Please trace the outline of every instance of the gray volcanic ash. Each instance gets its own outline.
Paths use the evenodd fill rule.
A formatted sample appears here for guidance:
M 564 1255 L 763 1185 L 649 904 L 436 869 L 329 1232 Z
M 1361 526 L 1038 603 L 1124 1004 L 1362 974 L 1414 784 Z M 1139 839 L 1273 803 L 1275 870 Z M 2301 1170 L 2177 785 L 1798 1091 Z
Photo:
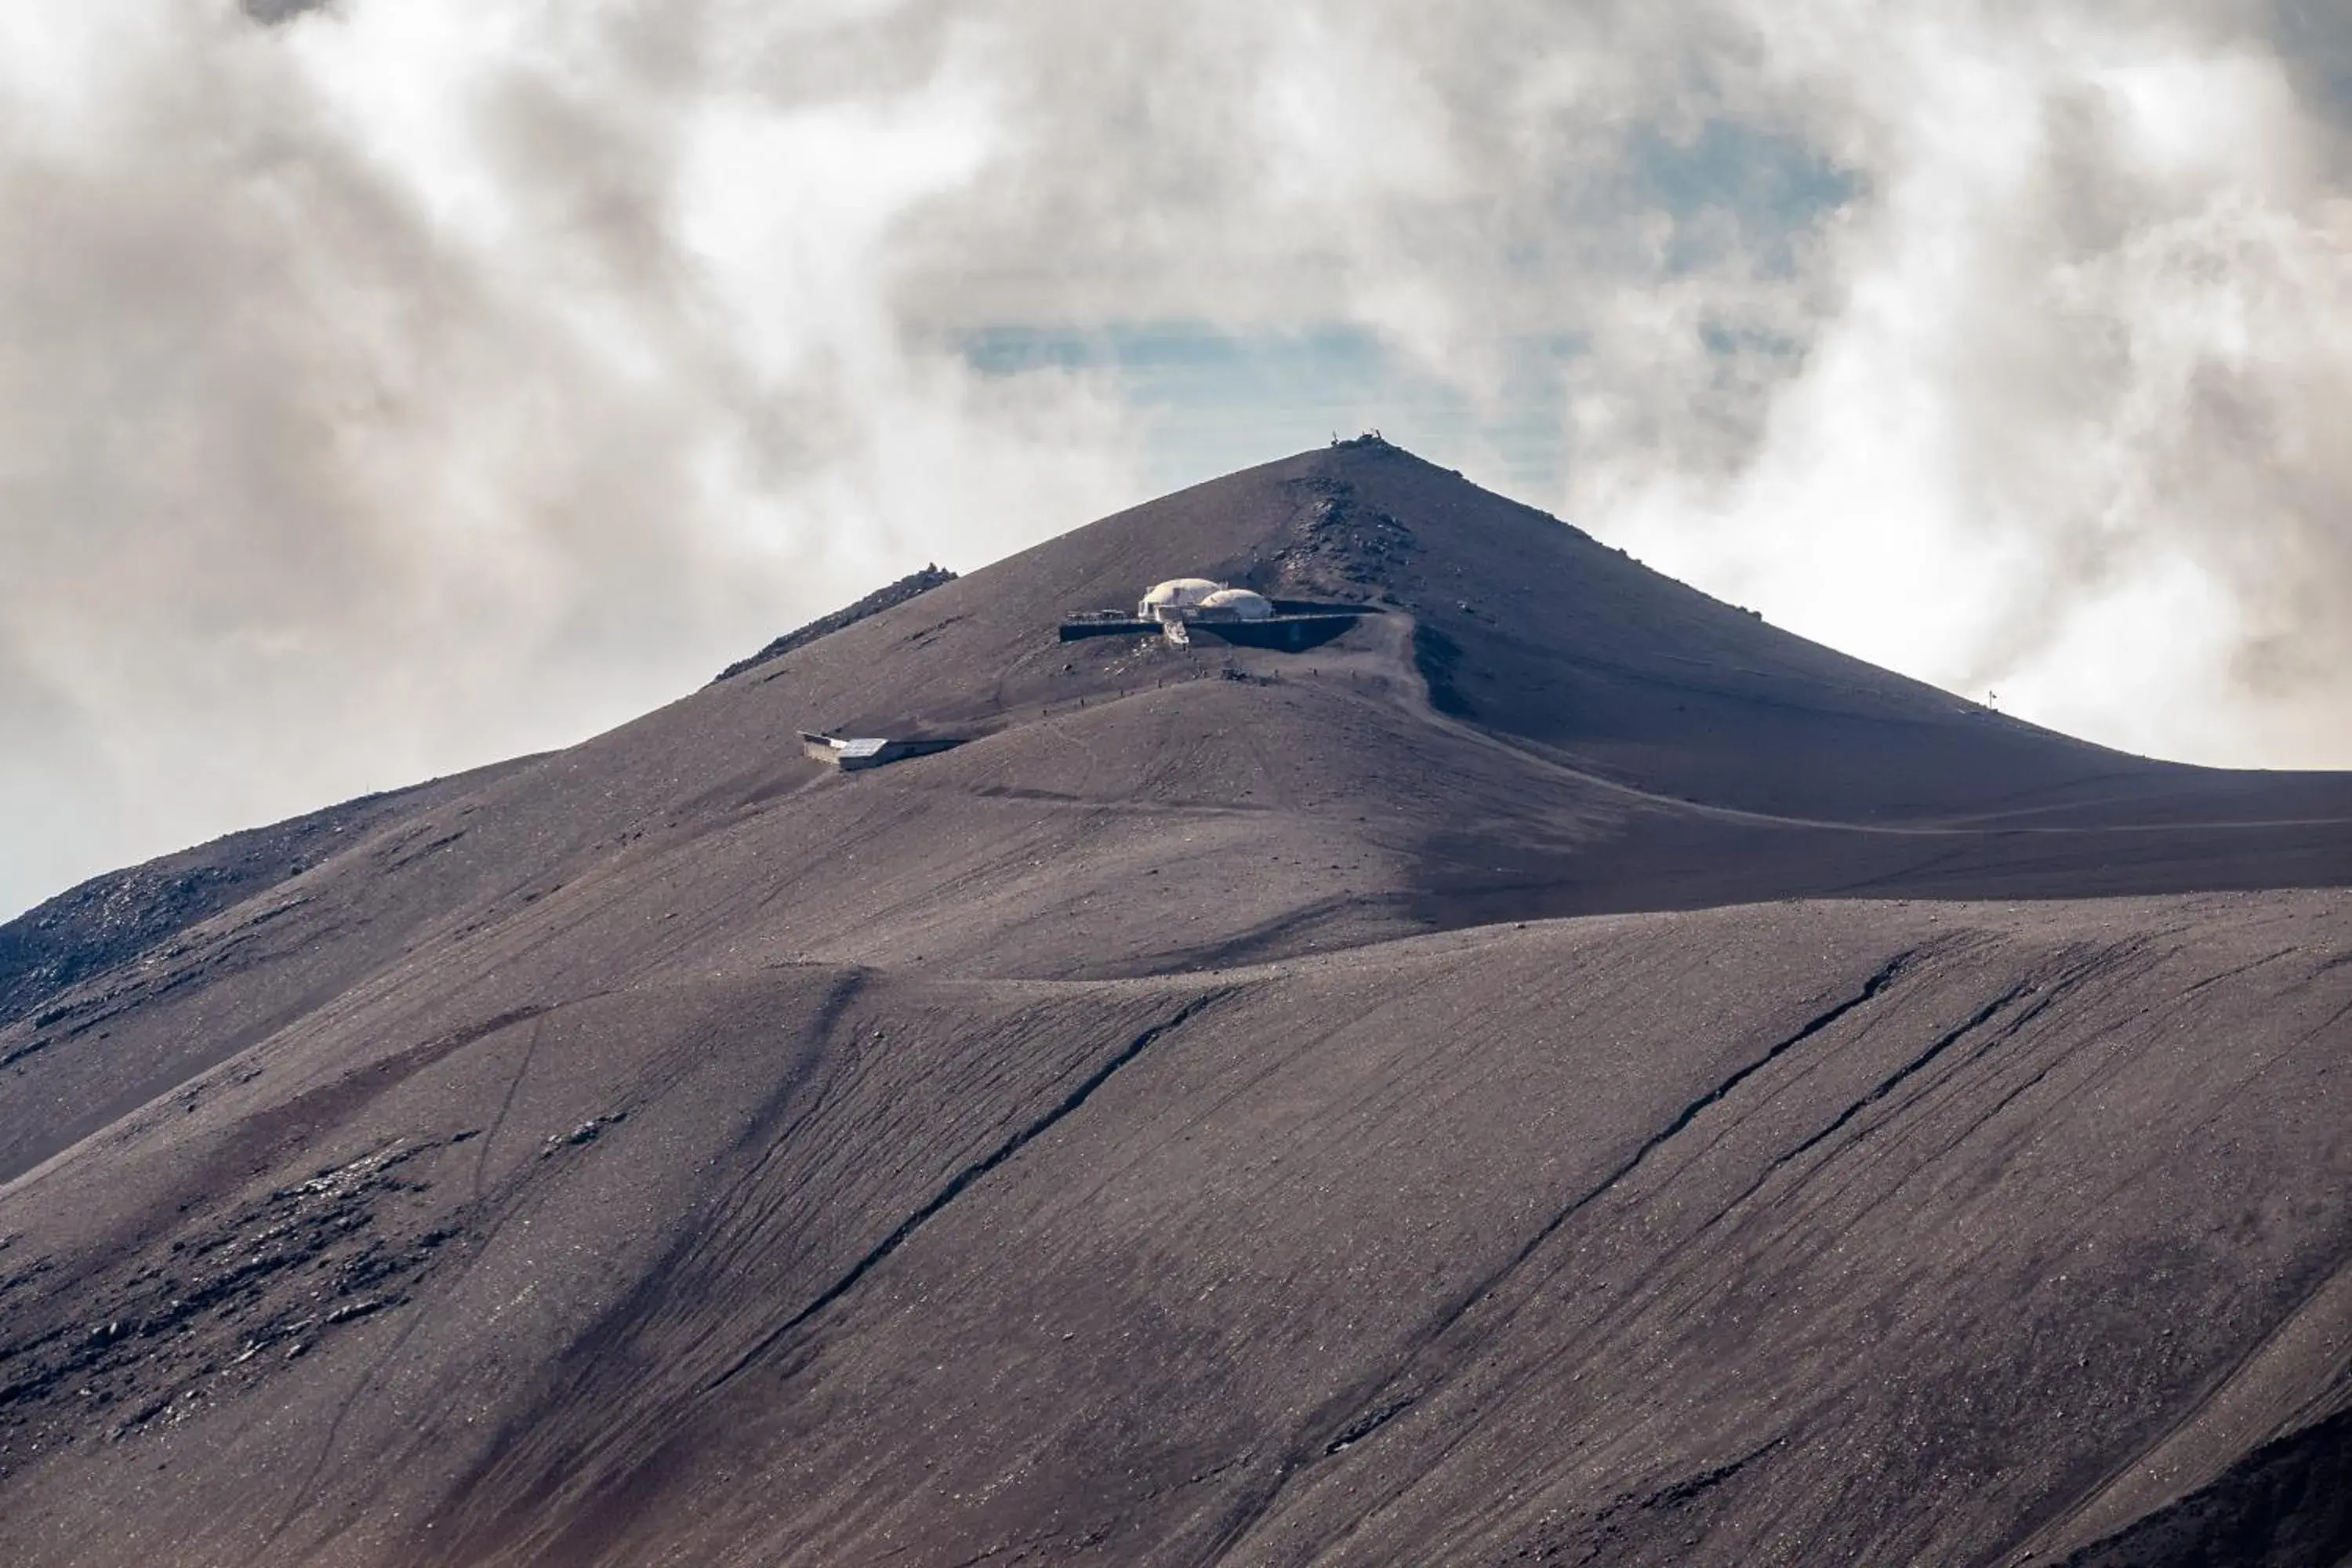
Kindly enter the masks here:
M 2035 729 L 1789 636 L 1387 445 L 1309 453 L 1171 496 L 857 616 L 584 745 L 208 847 L 49 905 L 0 935 L 0 1553 L 39 1563 L 2334 1563 L 2351 1551 L 2352 1372 L 2352 776 L 2221 773 L 2141 761 Z M 1344 636 L 1303 652 L 1139 635 L 1056 640 L 1056 623 L 1195 573 L 1285 603 L 1360 607 Z M 961 737 L 955 749 L 851 773 L 806 754 L 797 731 Z

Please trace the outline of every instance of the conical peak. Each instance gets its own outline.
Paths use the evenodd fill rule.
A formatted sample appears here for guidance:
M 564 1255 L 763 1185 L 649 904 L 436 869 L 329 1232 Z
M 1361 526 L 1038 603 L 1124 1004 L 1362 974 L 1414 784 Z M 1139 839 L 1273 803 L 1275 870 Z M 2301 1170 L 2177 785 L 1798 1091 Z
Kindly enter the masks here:
M 1428 557 L 1483 553 L 1519 557 L 1509 572 L 1516 576 L 1565 541 L 1591 542 L 1560 520 L 1486 489 L 1371 432 L 1206 482 L 1106 520 L 1097 529 L 1142 534 L 1163 550 L 1157 576 L 1194 572 L 1286 598 L 1351 597 L 1407 602 Z M 1464 562 L 1439 567 L 1439 575 L 1454 575 Z M 1193 558 L 1177 559 L 1182 549 L 1195 540 Z
M 1066 607 L 1113 606 L 1167 576 L 1197 575 L 1246 586 L 1278 601 L 1342 602 L 1390 609 L 1409 619 L 1412 658 L 1434 706 L 1447 716 L 1585 755 L 1607 772 L 1751 809 L 1803 812 L 1820 805 L 1819 756 L 1873 759 L 1887 814 L 1943 810 L 2018 781 L 2042 783 L 2115 763 L 2094 749 L 1987 714 L 1953 696 L 1834 652 L 1648 568 L 1550 514 L 1498 495 L 1380 437 L 1364 437 L 1303 453 L 1168 496 L 1040 548 L 1037 575 L 1088 587 Z
M 1980 712 L 1951 696 L 1834 653 L 1654 572 L 1551 516 L 1502 497 L 1383 440 L 1358 440 L 1298 454 L 1145 502 L 927 592 L 778 660 L 795 714 L 831 728 L 849 720 L 893 734 L 918 721 L 962 729 L 1000 728 L 1057 701 L 1104 701 L 1139 679 L 1115 638 L 1153 632 L 1133 621 L 1138 601 L 1157 583 L 1194 576 L 1254 590 L 1289 613 L 1381 610 L 1332 643 L 1332 657 L 1388 663 L 1445 718 L 1573 753 L 1588 767 L 1650 791 L 1787 815 L 1844 815 L 1853 787 L 1824 784 L 1823 756 L 1870 773 L 1869 816 L 1908 816 L 1952 810 L 2023 784 L 2056 784 L 2116 759 Z M 1076 649 L 1056 632 L 1094 623 Z

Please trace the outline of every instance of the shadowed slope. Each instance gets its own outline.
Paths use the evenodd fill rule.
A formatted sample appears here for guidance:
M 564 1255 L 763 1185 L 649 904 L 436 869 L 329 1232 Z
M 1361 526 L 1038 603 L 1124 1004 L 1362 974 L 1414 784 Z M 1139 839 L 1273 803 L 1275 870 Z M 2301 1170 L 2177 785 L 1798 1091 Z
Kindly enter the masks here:
M 2067 1557 L 2068 1568 L 2155 1568 L 2212 1563 L 2255 1564 L 2336 1563 L 2352 1557 L 2352 1410 L 2340 1412 L 2265 1445 L 2210 1485 L 2111 1538 Z

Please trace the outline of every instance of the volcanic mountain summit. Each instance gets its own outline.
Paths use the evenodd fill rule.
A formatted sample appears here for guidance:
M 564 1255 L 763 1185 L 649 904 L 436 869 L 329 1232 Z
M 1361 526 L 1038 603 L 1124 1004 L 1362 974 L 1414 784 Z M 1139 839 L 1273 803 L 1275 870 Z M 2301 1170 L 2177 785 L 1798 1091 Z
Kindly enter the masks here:
M 1118 514 L 962 578 L 925 573 L 660 710 L 579 746 L 260 829 L 84 886 L 0 930 L 0 1560 L 46 1563 L 2336 1563 L 2352 1547 L 2352 775 L 2225 773 L 2146 762 L 2037 729 L 1787 635 L 1385 443 L 1364 439 L 1243 472 Z M 1360 614 L 1341 637 L 1301 650 L 1056 634 L 1056 624 L 1184 574 Z M 858 773 L 811 757 L 798 731 L 960 743 Z

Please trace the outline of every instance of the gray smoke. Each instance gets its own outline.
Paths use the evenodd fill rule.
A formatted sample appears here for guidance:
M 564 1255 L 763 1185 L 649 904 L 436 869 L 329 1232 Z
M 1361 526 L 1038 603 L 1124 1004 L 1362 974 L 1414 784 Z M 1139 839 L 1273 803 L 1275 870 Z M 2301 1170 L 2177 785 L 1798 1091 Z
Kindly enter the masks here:
M 1856 6 L 1836 0 L 1434 7 L 1385 0 L 1113 7 L 1071 0 L 525 5 L 519 0 L 255 0 L 173 10 L 97 0 L 0 20 L 0 906 L 22 905 L 90 870 L 344 795 L 574 738 L 689 688 L 713 668 L 930 558 L 963 570 L 1205 468 L 1271 455 L 1360 419 L 1811 635 L 2105 740 L 2208 762 L 2352 763 L 2352 470 L 2329 422 L 2352 384 L 2352 25 L 2334 5 L 2210 0 Z

